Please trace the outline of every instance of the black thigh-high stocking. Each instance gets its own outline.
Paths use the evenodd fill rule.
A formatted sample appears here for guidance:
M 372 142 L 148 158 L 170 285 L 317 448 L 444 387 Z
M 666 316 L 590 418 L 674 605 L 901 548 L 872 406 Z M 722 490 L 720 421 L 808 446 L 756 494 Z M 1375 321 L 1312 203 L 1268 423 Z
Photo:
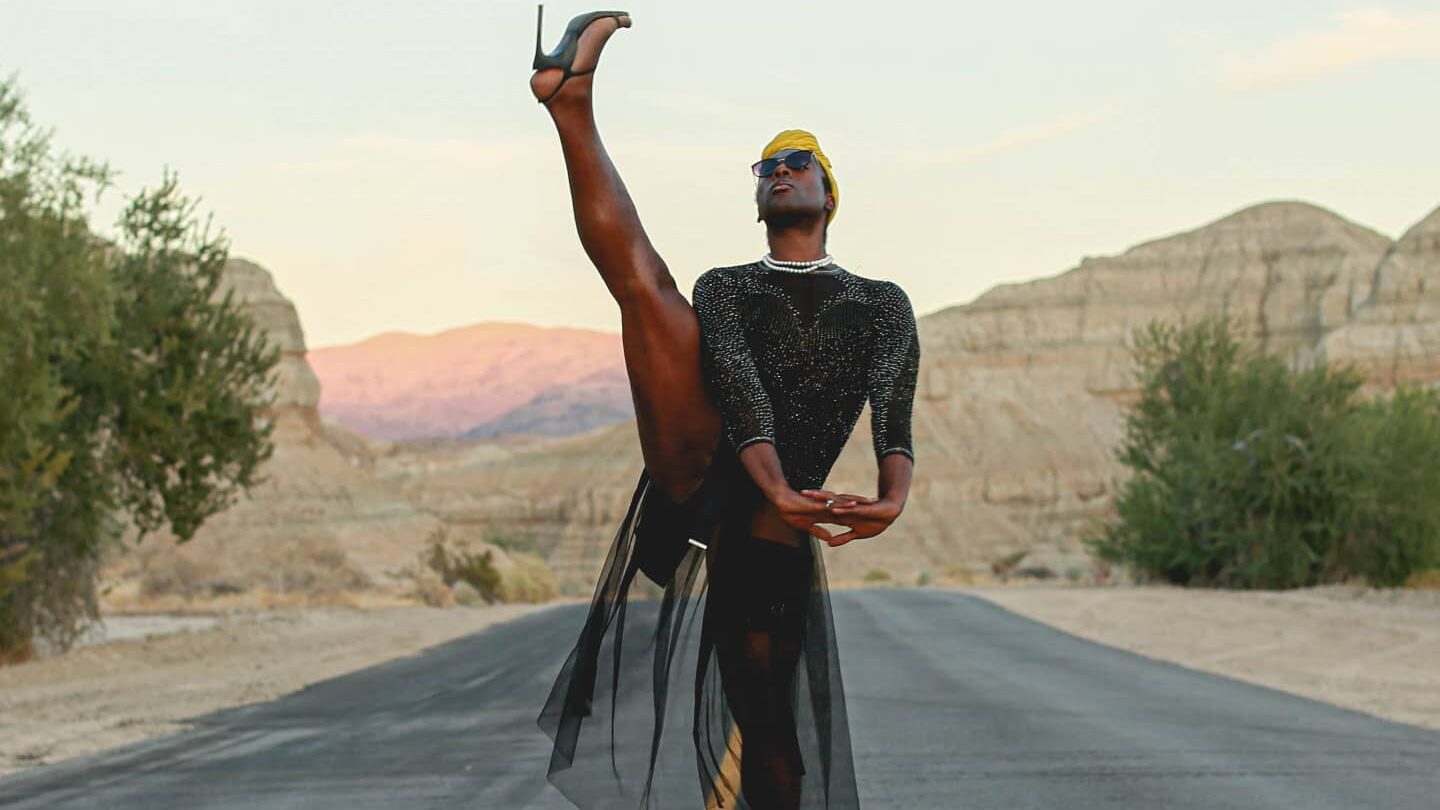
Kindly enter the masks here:
M 808 595 L 809 559 L 805 549 L 778 548 L 771 540 L 749 539 L 758 554 L 747 554 L 749 566 L 736 609 L 726 631 L 717 640 L 718 663 L 725 695 L 741 735 L 741 791 L 753 810 L 793 810 L 800 806 L 802 776 L 805 771 L 800 751 L 793 696 L 803 637 L 805 601 Z

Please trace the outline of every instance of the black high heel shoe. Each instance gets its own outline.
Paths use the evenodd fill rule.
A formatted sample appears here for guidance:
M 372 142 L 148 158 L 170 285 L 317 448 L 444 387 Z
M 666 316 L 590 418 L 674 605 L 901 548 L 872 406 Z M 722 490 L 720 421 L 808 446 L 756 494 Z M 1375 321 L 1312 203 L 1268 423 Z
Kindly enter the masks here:
M 596 20 L 608 17 L 615 17 L 621 28 L 630 27 L 631 21 L 627 12 L 617 11 L 595 11 L 576 16 L 569 22 L 559 45 L 548 54 L 541 52 L 541 36 L 543 25 L 543 3 L 538 7 L 536 46 L 532 68 L 536 71 L 547 68 L 562 68 L 564 72 L 563 77 L 552 92 L 538 103 L 545 104 L 554 97 L 569 78 L 588 74 L 594 71 L 595 67 L 581 71 L 573 71 L 572 67 L 578 51 L 578 44 L 580 35 L 588 25 Z

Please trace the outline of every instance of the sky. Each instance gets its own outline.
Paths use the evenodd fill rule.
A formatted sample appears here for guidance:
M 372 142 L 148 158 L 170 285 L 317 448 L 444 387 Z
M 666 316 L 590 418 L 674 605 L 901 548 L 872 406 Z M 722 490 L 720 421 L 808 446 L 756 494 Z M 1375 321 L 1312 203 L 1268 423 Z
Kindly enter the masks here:
M 793 126 L 812 130 L 832 161 L 842 196 L 827 247 L 853 273 L 900 282 L 921 315 L 971 300 L 997 284 L 1055 275 L 1088 256 L 1113 255 L 1143 241 L 1200 226 L 1248 205 L 1275 199 L 1308 200 L 1393 237 L 1440 205 L 1440 103 L 1440 0 L 1372 4 L 1308 0 L 918 2 L 625 2 L 635 24 L 612 38 L 597 72 L 595 98 L 601 134 L 636 202 L 647 232 L 686 295 L 704 269 L 755 260 L 766 249 L 748 168 L 773 133 Z M 528 92 L 536 6 L 508 0 L 309 1 L 137 0 L 0 0 L 0 76 L 15 76 L 32 115 L 66 151 L 105 160 L 121 174 L 96 213 L 98 226 L 112 221 L 125 196 L 158 183 L 167 167 L 231 238 L 232 253 L 262 263 L 297 306 L 311 347 L 343 344 L 393 329 L 425 334 L 492 319 L 619 331 L 619 315 L 575 236 L 561 154 L 550 119 Z M 557 43 L 566 20 L 592 6 L 560 1 L 546 5 L 545 50 Z

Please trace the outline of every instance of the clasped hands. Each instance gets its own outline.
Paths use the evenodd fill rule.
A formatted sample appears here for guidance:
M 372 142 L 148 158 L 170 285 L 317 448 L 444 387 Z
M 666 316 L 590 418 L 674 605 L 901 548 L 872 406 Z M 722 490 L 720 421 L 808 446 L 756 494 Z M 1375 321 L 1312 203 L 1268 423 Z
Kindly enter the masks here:
M 790 490 L 775 501 L 775 506 L 781 517 L 788 525 L 802 530 L 825 541 L 829 546 L 836 547 L 857 539 L 872 537 L 884 531 L 901 513 L 903 504 L 888 499 L 833 492 L 821 489 L 806 489 L 798 492 Z M 848 531 L 833 533 L 819 523 L 836 524 L 849 527 Z

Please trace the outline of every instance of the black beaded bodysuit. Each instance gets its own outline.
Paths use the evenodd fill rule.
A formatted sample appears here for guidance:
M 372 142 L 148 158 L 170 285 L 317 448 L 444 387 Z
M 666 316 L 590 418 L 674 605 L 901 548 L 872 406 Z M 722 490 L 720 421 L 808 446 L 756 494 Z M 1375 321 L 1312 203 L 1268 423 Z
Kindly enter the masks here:
M 755 442 L 774 442 L 788 482 L 796 490 L 821 487 L 869 398 L 871 404 L 873 443 L 876 459 L 897 451 L 914 459 L 911 435 L 911 413 L 920 353 L 916 324 L 908 297 L 896 283 L 859 277 L 834 264 L 819 271 L 793 272 L 775 270 L 758 263 L 709 270 L 696 281 L 692 300 L 701 325 L 703 375 L 724 420 L 726 434 L 736 453 Z
M 820 488 L 869 400 L 875 457 L 901 453 L 913 459 L 911 413 L 921 347 L 907 294 L 893 282 L 863 278 L 834 265 L 819 271 L 789 272 L 756 263 L 708 270 L 695 283 L 692 301 L 699 320 L 703 377 L 722 418 L 722 436 L 702 487 L 685 504 L 673 504 L 643 473 L 612 544 L 580 638 L 558 676 L 538 721 L 554 743 L 548 778 L 579 808 L 613 807 L 855 810 L 859 808 L 836 642 L 819 539 L 798 548 L 748 535 L 750 518 L 764 499 L 738 460 L 739 451 L 756 442 L 772 442 L 792 489 Z M 665 589 L 658 599 L 639 599 L 631 587 L 639 574 Z M 693 702 L 672 699 L 676 677 L 693 677 Z M 689 752 L 673 738 L 689 734 Z

